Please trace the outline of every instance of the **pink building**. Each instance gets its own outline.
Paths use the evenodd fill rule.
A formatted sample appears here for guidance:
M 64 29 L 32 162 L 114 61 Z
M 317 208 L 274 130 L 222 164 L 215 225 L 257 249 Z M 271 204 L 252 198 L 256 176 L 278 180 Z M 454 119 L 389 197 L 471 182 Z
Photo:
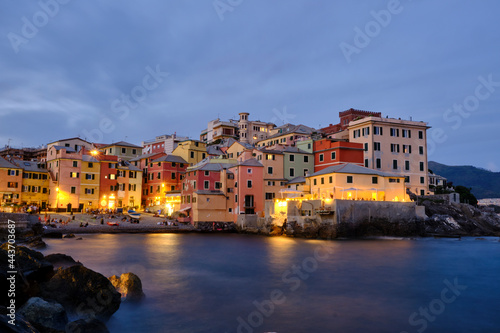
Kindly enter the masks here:
M 235 166 L 228 169 L 234 176 L 234 188 L 230 193 L 234 203 L 232 211 L 234 215 L 234 223 L 236 221 L 238 214 L 260 214 L 264 212 L 264 168 L 263 164 L 253 158 L 241 162 Z

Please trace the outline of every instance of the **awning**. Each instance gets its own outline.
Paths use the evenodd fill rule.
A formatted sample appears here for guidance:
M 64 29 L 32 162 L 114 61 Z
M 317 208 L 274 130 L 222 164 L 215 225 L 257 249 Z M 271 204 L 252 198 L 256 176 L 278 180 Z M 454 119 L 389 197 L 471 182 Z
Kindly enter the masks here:
M 191 209 L 191 207 L 187 207 L 179 210 L 180 212 L 187 211 Z

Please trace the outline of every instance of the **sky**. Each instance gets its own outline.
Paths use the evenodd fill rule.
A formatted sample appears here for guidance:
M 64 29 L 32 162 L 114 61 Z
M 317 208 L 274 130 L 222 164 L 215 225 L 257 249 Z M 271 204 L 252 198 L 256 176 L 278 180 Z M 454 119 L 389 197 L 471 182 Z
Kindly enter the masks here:
M 472 165 L 500 172 L 499 134 L 500 124 L 500 19 L 500 2 L 494 0 L 472 1 L 391 0 L 387 1 L 279 0 L 145 0 L 141 1 L 79 0 L 43 0 L 37 1 L 3 0 L 0 17 L 0 146 L 38 146 L 61 139 L 79 136 L 93 142 L 109 143 L 121 140 L 137 144 L 163 134 L 176 134 L 197 139 L 209 120 L 237 118 L 239 112 L 250 112 L 250 120 L 300 124 L 318 128 L 339 122 L 338 113 L 351 108 L 380 112 L 385 116 L 423 121 L 432 127 L 428 132 L 429 160 L 451 165 Z

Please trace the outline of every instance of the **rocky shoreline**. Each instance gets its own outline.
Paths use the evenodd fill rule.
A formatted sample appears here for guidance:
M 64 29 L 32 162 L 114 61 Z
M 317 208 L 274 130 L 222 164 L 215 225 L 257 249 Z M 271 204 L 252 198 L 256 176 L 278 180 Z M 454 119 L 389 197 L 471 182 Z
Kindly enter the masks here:
M 105 323 L 119 308 L 122 301 L 140 301 L 144 296 L 140 279 L 133 272 L 107 278 L 101 274 L 85 267 L 82 263 L 75 261 L 72 257 L 62 254 L 52 254 L 45 256 L 41 253 L 24 246 L 15 246 L 15 256 L 16 274 L 9 273 L 13 269 L 8 264 L 8 243 L 4 243 L 0 248 L 1 267 L 0 271 L 2 290 L 14 290 L 11 299 L 3 298 L 0 305 L 0 331 L 4 332 L 77 333 L 102 333 L 109 332 Z

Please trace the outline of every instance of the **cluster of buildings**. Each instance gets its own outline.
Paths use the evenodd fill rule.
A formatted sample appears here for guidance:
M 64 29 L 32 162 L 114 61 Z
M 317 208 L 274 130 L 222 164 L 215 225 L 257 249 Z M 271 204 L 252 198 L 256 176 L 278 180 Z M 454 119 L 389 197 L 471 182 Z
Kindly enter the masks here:
M 240 113 L 237 120 L 222 121 L 218 119 L 210 121 L 197 140 L 172 134 L 157 136 L 154 140 L 144 141 L 140 146 L 121 141 L 110 144 L 90 142 L 80 138 L 71 138 L 49 143 L 46 147 L 34 149 L 17 149 L 6 147 L 0 150 L 0 197 L 2 209 L 33 204 L 43 210 L 76 211 L 110 208 L 161 210 L 163 214 L 172 215 L 189 222 L 236 222 L 241 215 L 262 216 L 268 213 L 275 213 L 289 201 L 326 200 L 409 201 L 408 190 L 418 195 L 429 194 L 429 179 L 427 163 L 427 122 L 382 117 L 381 113 L 350 109 L 339 113 L 340 122 L 318 130 L 304 125 L 287 124 L 280 126 L 267 122 L 249 120 L 249 113 Z

